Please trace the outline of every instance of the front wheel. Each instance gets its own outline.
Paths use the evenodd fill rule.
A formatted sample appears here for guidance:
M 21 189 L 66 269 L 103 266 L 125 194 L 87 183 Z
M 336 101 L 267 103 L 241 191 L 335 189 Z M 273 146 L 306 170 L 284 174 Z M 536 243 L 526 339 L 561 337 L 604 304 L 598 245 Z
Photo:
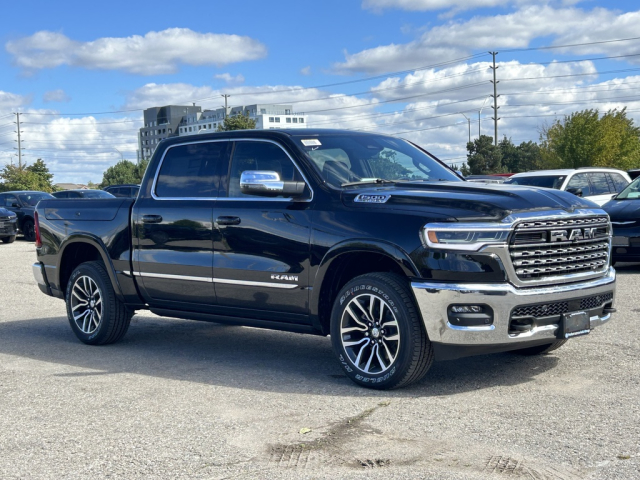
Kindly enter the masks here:
M 333 348 L 346 375 L 358 385 L 378 389 L 389 389 L 401 387 L 421 379 L 428 371 L 433 361 L 433 350 L 406 279 L 396 274 L 384 273 L 373 273 L 354 278 L 342 288 L 335 299 L 331 319 L 331 335 Z
M 549 344 L 545 344 L 512 351 L 514 353 L 519 355 L 530 356 L 540 355 L 544 354 L 549 353 L 559 348 L 564 345 L 568 341 L 565 339 L 559 340 Z
M 126 334 L 133 314 L 116 296 L 107 272 L 101 262 L 92 261 L 81 264 L 74 270 L 67 284 L 66 297 L 67 314 L 71 327 L 78 339 L 87 344 L 98 345 L 113 343 L 119 340 Z
M 16 237 L 14 234 L 13 236 L 3 237 L 2 240 L 3 243 L 12 243 L 15 241 Z
M 30 219 L 26 219 L 28 220 L 25 220 L 22 226 L 22 231 L 25 240 L 30 242 L 35 241 L 35 232 L 34 221 Z

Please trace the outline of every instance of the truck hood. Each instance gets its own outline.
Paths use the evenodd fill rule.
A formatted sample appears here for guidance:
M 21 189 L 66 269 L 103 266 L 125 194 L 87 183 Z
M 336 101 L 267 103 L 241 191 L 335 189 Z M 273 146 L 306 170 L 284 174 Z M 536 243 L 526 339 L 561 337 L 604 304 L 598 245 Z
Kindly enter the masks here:
M 475 220 L 498 221 L 510 214 L 526 211 L 561 210 L 571 212 L 580 208 L 600 208 L 592 202 L 560 190 L 523 186 L 489 185 L 467 182 L 454 182 L 420 183 L 398 183 L 394 186 L 375 187 L 367 186 L 343 189 L 342 200 L 346 206 L 414 211 L 440 217 L 445 216 L 451 221 L 462 221 Z M 371 200 L 370 196 L 389 196 L 383 204 L 371 201 L 361 202 L 362 198 Z
M 613 200 L 609 202 L 602 207 L 609 215 L 612 221 L 621 221 L 640 220 L 640 200 L 631 199 L 629 200 Z

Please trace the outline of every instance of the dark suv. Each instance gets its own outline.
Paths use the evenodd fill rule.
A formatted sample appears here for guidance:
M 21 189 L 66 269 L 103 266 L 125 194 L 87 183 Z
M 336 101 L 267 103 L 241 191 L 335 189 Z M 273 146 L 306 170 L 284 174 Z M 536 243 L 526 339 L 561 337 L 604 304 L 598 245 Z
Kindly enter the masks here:
M 34 214 L 35 208 L 39 201 L 43 199 L 54 199 L 54 197 L 48 193 L 37 191 L 12 191 L 8 192 L 0 193 L 0 207 L 3 207 L 13 212 L 17 215 L 17 222 L 19 231 L 24 235 L 25 240 L 30 241 L 35 241 Z
M 0 207 L 0 239 L 4 243 L 11 243 L 15 241 L 17 230 L 17 216 L 12 212 L 4 208 Z
M 103 190 L 111 194 L 116 197 L 137 198 L 140 186 L 135 184 L 123 184 L 121 185 L 111 185 L 104 188 Z

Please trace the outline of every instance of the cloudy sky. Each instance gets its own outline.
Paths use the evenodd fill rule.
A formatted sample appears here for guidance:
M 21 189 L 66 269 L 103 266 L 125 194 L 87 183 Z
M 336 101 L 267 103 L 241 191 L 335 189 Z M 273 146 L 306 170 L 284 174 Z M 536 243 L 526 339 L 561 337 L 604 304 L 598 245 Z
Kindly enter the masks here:
M 24 159 L 28 164 L 41 157 L 49 166 L 56 182 L 100 182 L 104 170 L 122 158 L 136 160 L 137 136 L 144 108 L 169 104 L 197 104 L 207 109 L 222 106 L 221 94 L 230 94 L 230 106 L 259 103 L 286 103 L 309 116 L 309 127 L 337 127 L 396 135 L 417 142 L 452 165 L 463 162 L 468 135 L 494 134 L 490 96 L 493 92 L 490 51 L 496 51 L 499 102 L 499 139 L 506 135 L 516 142 L 538 140 L 540 128 L 571 112 L 591 108 L 602 110 L 624 107 L 640 123 L 640 8 L 636 1 L 566 0 L 365 0 L 196 2 L 112 2 L 17 2 L 3 12 L 0 58 L 0 164 L 17 162 L 16 112 L 20 112 Z

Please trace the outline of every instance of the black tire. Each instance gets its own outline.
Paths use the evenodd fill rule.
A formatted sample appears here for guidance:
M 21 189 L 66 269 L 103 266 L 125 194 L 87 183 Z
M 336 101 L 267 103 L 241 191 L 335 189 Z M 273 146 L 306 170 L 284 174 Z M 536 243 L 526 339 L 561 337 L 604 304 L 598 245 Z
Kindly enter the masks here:
M 346 375 L 357 384 L 365 387 L 377 389 L 389 389 L 402 387 L 419 380 L 426 374 L 433 362 L 433 349 L 427 335 L 407 280 L 399 275 L 387 273 L 374 273 L 360 276 L 353 279 L 342 288 L 335 299 L 331 318 L 331 336 L 333 348 Z M 358 309 L 358 304 L 367 306 L 369 314 L 364 309 L 360 309 L 356 320 L 349 310 Z M 363 363 L 366 357 L 368 363 Z
M 27 219 L 23 222 L 22 227 L 22 231 L 25 240 L 31 242 L 35 241 L 35 232 L 34 221 L 31 219 Z
M 545 344 L 527 348 L 511 351 L 514 353 L 519 355 L 530 356 L 540 355 L 549 353 L 559 348 L 564 345 L 568 341 L 565 339 L 563 340 L 559 340 L 549 344 Z
M 13 236 L 3 237 L 2 240 L 3 243 L 8 243 L 6 244 L 12 243 L 15 241 L 16 237 L 14 234 Z
M 105 268 L 101 262 L 94 261 L 81 264 L 73 272 L 67 284 L 66 297 L 67 314 L 72 329 L 79 340 L 90 345 L 102 345 L 117 342 L 126 334 L 133 314 L 116 296 L 110 280 Z M 90 298 L 101 300 L 94 305 Z M 81 304 L 86 300 L 86 306 Z M 97 289 L 98 295 L 93 294 Z

